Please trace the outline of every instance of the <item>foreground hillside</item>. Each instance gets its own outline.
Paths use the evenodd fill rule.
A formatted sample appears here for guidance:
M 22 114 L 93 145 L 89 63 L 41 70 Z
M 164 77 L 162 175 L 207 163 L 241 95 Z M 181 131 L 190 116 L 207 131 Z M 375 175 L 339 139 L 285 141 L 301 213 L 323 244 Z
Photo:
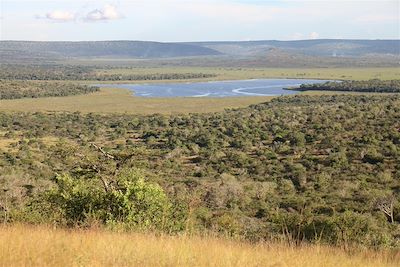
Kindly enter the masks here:
M 169 232 L 210 232 L 253 240 L 287 240 L 294 243 L 309 242 L 348 246 L 353 245 L 378 248 L 400 247 L 400 235 L 400 96 L 395 94 L 380 95 L 338 95 L 279 97 L 270 102 L 245 108 L 217 113 L 164 116 L 160 115 L 141 116 L 136 115 L 61 113 L 0 113 L 0 167 L 1 203 L 0 218 L 6 222 L 48 223 L 66 226 L 88 226 L 99 224 L 112 228 L 153 229 Z
M 309 246 L 291 247 L 281 244 L 254 244 L 207 237 L 203 238 L 179 236 L 174 237 L 162 235 L 129 233 L 115 233 L 98 230 L 58 230 L 53 228 L 13 226 L 13 227 L 0 227 L 0 266 L 38 266 L 42 267 L 51 266 L 173 266 L 205 266 L 232 267 L 236 266 L 295 267 L 337 267 L 396 267 L 400 259 L 400 254 L 388 251 L 375 252 L 367 250 L 349 253 L 337 248 L 322 246 Z

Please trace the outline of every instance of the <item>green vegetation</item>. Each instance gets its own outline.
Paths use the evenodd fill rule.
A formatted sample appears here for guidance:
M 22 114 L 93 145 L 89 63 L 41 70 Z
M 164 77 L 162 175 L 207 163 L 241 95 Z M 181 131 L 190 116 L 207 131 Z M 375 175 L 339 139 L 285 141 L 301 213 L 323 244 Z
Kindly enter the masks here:
M 49 97 L 54 96 L 58 97 L 63 96 L 67 96 L 85 94 L 91 93 L 99 91 L 98 87 L 76 84 L 64 82 L 46 82 L 20 81 L 0 80 L 0 99 L 9 99 L 32 98 Z
M 76 80 L 102 82 L 127 82 L 131 81 L 144 82 L 156 82 L 161 80 L 165 82 L 171 80 L 177 81 L 182 80 L 188 81 L 205 80 L 233 80 L 244 79 L 267 78 L 327 79 L 340 80 L 365 80 L 372 79 L 389 80 L 400 79 L 400 73 L 398 68 L 292 68 L 226 68 L 214 67 L 210 68 L 202 67 L 140 67 L 132 67 L 136 62 L 129 61 L 121 66 L 110 65 L 108 62 L 101 64 L 101 61 L 87 61 L 88 66 L 82 65 L 24 65 L 0 64 L 0 79 L 17 80 Z M 120 65 L 125 62 L 119 62 Z
M 322 261 L 326 266 L 397 266 L 400 258 L 400 95 L 399 40 L 308 40 L 287 42 L 273 41 L 239 42 L 171 43 L 117 41 L 91 42 L 50 42 L 0 41 L 0 205 L 0 265 L 43 266 L 179 266 L 320 266 Z M 299 95 L 283 97 L 189 98 L 142 98 L 133 96 L 130 90 L 97 87 L 92 84 L 195 82 L 199 81 L 257 79 L 280 78 L 340 80 L 319 85 L 302 86 Z
M 133 229 L 146 229 L 149 225 L 160 231 L 216 232 L 225 235 L 253 240 L 286 240 L 297 243 L 304 241 L 348 246 L 355 245 L 370 247 L 398 247 L 400 231 L 400 168 L 400 95 L 337 95 L 280 97 L 266 103 L 219 113 L 175 115 L 110 115 L 70 113 L 0 113 L 0 150 L 1 218 L 6 221 L 41 222 L 71 225 L 89 225 L 96 224 Z M 141 221 L 135 214 L 143 214 Z
M 215 67 L 211 68 L 197 67 L 163 67 L 165 68 L 155 67 L 144 68 L 142 67 L 132 67 L 128 66 L 122 67 L 108 68 L 105 66 L 99 66 L 97 71 L 101 74 L 106 74 L 135 75 L 139 75 L 161 73 L 196 73 L 213 74 L 217 76 L 208 80 L 235 80 L 246 79 L 269 78 L 284 78 L 307 79 L 356 80 L 361 80 L 376 79 L 387 80 L 400 79 L 400 73 L 398 68 L 225 68 Z
M 57 175 L 55 179 L 56 189 L 50 190 L 44 194 L 38 202 L 34 202 L 30 209 L 24 211 L 28 218 L 37 211 L 40 211 L 42 216 L 46 216 L 46 220 L 55 223 L 73 226 L 87 224 L 91 220 L 107 225 L 109 227 L 124 227 L 128 229 L 157 230 L 157 229 L 169 232 L 179 230 L 183 230 L 184 226 L 185 214 L 174 214 L 177 207 L 173 207 L 160 185 L 147 183 L 140 172 L 132 170 L 123 170 L 117 174 L 114 171 L 114 180 L 107 180 L 111 177 L 103 174 L 98 174 L 98 179 L 93 179 L 92 173 L 93 169 L 89 169 L 87 175 L 88 179 L 77 179 L 67 174 L 61 175 Z M 49 208 L 44 212 L 43 207 Z
M 87 74 L 96 77 L 112 77 L 116 76 L 127 77 L 156 77 L 161 74 L 167 77 L 181 77 L 187 74 L 205 75 L 202 77 L 215 77 L 211 78 L 181 79 L 175 80 L 162 80 L 166 82 L 245 79 L 260 78 L 338 79 L 343 80 L 362 80 L 374 78 L 384 80 L 400 79 L 400 73 L 397 68 L 357 68 L 347 69 L 343 68 L 317 69 L 299 69 L 293 68 L 289 69 L 279 68 L 256 69 L 252 68 L 209 68 L 187 67 L 174 67 L 140 68 L 128 66 L 121 67 L 111 66 L 107 64 L 96 66 L 51 65 L 29 66 L 12 65 L 6 64 L 0 65 L 1 75 L 14 79 L 28 78 L 33 79 L 86 79 Z M 238 108 L 267 101 L 273 97 L 214 98 L 145 98 L 133 97 L 129 90 L 106 88 L 88 95 L 69 96 L 61 98 L 42 98 L 32 99 L 0 100 L 0 111 L 28 111 L 32 112 L 43 111 L 59 111 L 82 112 L 150 114 L 159 113 L 164 114 L 218 112 L 228 108 Z M 140 80 L 134 83 L 157 83 L 161 80 Z M 101 83 L 108 83 L 105 81 L 81 81 L 86 84 Z M 329 92 L 314 91 L 305 94 L 333 94 Z M 120 83 L 132 81 L 107 81 L 111 83 Z M 23 88 L 24 81 L 16 81 Z M 67 83 L 67 81 L 60 81 L 60 83 Z
M 84 66 L 74 66 L 48 65 L 24 65 L 2 64 L 0 67 L 0 79 L 15 80 L 81 80 L 79 79 L 85 80 L 88 75 L 92 72 L 92 68 Z
M 131 66 L 86 65 L 53 65 L 1 65 L 0 78 L 0 133 L 0 217 L 2 221 L 80 227 L 102 226 L 113 229 L 217 234 L 247 240 L 277 240 L 297 244 L 305 242 L 377 248 L 399 248 L 400 224 L 400 135 L 399 130 L 400 94 L 363 94 L 355 92 L 398 92 L 400 74 L 396 68 L 334 69 L 260 69 L 183 67 L 169 68 L 136 68 Z M 218 80 L 252 78 L 295 78 L 340 79 L 342 83 L 327 83 L 322 90 L 291 97 L 191 98 L 134 98 L 128 90 L 108 88 L 100 89 L 86 85 L 95 82 L 122 82 L 132 80 L 138 82 Z
M 196 79 L 213 78 L 217 76 L 215 74 L 193 73 L 154 73 L 156 74 L 133 75 L 110 74 L 108 75 L 106 74 L 87 77 L 87 80 L 106 81 L 138 81 L 161 80 L 175 80 Z
M 156 73 L 125 73 L 121 72 L 113 73 L 107 73 L 100 71 L 95 67 L 75 66 L 49 65 L 25 65 L 27 66 L 12 65 L 6 64 L 8 65 L 0 65 L 0 79 L 15 80 L 68 80 L 91 81 L 138 81 L 161 80 L 174 80 L 197 79 L 212 78 L 217 76 L 215 74 L 198 72 L 194 73 L 177 72 L 177 73 L 166 72 Z
M 354 81 L 332 82 L 328 82 L 321 84 L 304 84 L 299 87 L 301 88 L 296 88 L 296 90 L 309 91 L 307 90 L 328 91 L 343 91 L 364 92 L 387 93 L 400 93 L 400 80 L 390 80 L 382 81 L 378 79 L 363 81 Z

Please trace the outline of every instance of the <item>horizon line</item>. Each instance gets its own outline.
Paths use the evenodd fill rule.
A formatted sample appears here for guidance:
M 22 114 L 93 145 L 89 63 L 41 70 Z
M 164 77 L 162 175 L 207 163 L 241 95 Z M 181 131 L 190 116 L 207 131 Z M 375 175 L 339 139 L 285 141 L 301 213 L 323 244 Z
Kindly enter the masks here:
M 296 39 L 292 40 L 266 39 L 244 40 L 223 40 L 215 41 L 217 40 L 195 41 L 159 41 L 151 40 L 119 39 L 109 40 L 111 39 L 95 40 L 29 40 L 23 39 L 19 40 L 13 39 L 0 40 L 0 42 L 59 42 L 69 42 L 73 43 L 84 42 L 142 42 L 165 43 L 211 43 L 216 42 L 214 43 L 229 42 L 257 42 L 270 41 L 285 42 L 308 41 L 323 41 L 328 40 L 326 41 L 332 40 L 332 41 L 336 40 L 341 41 L 400 41 L 400 38 L 396 39 L 379 39 L 381 38 L 374 39 L 340 38 L 319 38 L 317 39 Z

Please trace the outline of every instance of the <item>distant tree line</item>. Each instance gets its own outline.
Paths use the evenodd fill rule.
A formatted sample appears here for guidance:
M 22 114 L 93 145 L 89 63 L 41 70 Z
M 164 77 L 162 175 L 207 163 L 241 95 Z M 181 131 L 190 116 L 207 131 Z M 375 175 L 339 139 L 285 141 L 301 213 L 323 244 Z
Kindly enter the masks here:
M 400 79 L 396 80 L 387 80 L 371 79 L 373 80 L 361 81 L 354 81 L 332 82 L 328 82 L 320 84 L 302 84 L 298 90 L 305 91 L 311 90 L 326 91 L 342 91 L 365 92 L 390 93 L 400 93 Z
M 217 76 L 216 74 L 196 73 L 160 73 L 138 74 L 111 74 L 98 72 L 96 67 L 78 66 L 62 66 L 58 65 L 52 66 L 27 66 L 5 65 L 0 65 L 0 79 L 17 80 L 71 80 L 94 81 L 132 81 L 155 80 L 168 80 L 191 79 L 211 78 Z
M 86 77 L 93 71 L 93 67 L 81 66 L 73 66 L 51 65 L 28 65 L 24 66 L 11 64 L 0 65 L 0 79 L 15 80 L 86 80 Z
M 209 78 L 216 77 L 216 74 L 193 73 L 157 73 L 153 74 L 133 74 L 129 75 L 113 74 L 98 74 L 86 77 L 88 80 L 105 81 L 133 81 L 156 80 L 173 80 L 194 79 Z
M 6 80 L 0 80 L 0 99 L 11 99 L 28 98 L 51 97 L 56 97 L 86 94 L 99 91 L 98 87 L 66 82 L 44 81 L 28 81 Z

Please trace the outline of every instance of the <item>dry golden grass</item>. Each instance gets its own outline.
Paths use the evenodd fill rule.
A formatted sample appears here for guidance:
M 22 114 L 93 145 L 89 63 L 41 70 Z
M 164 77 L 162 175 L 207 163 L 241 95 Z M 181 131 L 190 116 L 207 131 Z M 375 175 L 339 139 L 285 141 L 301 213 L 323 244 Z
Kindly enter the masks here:
M 10 145 L 18 141 L 19 140 L 11 139 L 0 139 L 0 149 L 8 149 Z
M 153 98 L 133 97 L 131 91 L 122 89 L 105 88 L 98 92 L 86 95 L 62 97 L 55 97 L 28 99 L 0 100 L 0 111 L 24 111 L 28 112 L 45 111 L 79 111 L 83 113 L 95 112 L 102 113 L 123 113 L 146 114 L 152 114 L 157 113 L 164 114 L 213 112 L 222 111 L 227 108 L 245 107 L 251 104 L 259 103 L 269 101 L 273 97 L 243 97 L 221 98 Z
M 131 91 L 123 89 L 109 88 L 102 88 L 99 92 L 83 95 L 63 97 L 30 98 L 10 100 L 0 100 L 0 111 L 45 112 L 50 112 L 54 111 L 59 112 L 67 111 L 72 112 L 78 111 L 84 113 L 118 113 L 141 114 L 145 115 L 158 113 L 163 114 L 202 113 L 223 111 L 224 109 L 246 107 L 252 104 L 257 104 L 270 101 L 275 96 L 237 97 L 215 98 L 151 98 L 137 97 L 133 96 Z M 309 91 L 300 94 L 316 95 L 327 94 L 358 94 L 353 92 L 331 92 Z
M 264 78 L 297 78 L 328 79 L 358 80 L 379 79 L 383 80 L 400 79 L 400 73 L 399 68 L 392 67 L 378 68 L 235 68 L 218 68 L 196 67 L 161 67 L 157 68 L 143 68 L 121 69 L 100 70 L 99 73 L 116 74 L 143 74 L 166 73 L 196 73 L 215 74 L 218 76 L 205 79 L 195 79 L 190 81 L 201 80 L 234 80 L 241 79 Z M 161 82 L 159 81 L 141 81 L 146 83 L 151 82 Z M 177 82 L 173 80 L 169 82 Z M 165 83 L 169 81 L 161 81 Z
M 150 234 L 124 233 L 107 232 L 102 230 L 62 230 L 43 227 L 21 226 L 2 226 L 0 230 L 0 266 L 152 266 L 248 266 L 295 267 L 299 266 L 320 267 L 338 266 L 343 267 L 368 267 L 399 266 L 400 260 L 400 255 L 393 252 L 378 252 L 366 251 L 354 253 L 347 253 L 337 248 L 318 246 L 289 247 L 282 245 L 252 244 L 213 238 L 160 236 Z
M 17 135 L 17 134 L 12 138 L 7 138 L 3 136 L 2 135 L 0 131 L 0 150 L 9 151 L 13 151 L 16 149 L 12 146 L 15 144 L 25 139 L 22 135 Z M 35 139 L 43 142 L 44 144 L 49 145 L 53 145 L 57 143 L 60 139 L 59 137 L 51 136 L 43 136 L 45 137 L 37 138 Z

